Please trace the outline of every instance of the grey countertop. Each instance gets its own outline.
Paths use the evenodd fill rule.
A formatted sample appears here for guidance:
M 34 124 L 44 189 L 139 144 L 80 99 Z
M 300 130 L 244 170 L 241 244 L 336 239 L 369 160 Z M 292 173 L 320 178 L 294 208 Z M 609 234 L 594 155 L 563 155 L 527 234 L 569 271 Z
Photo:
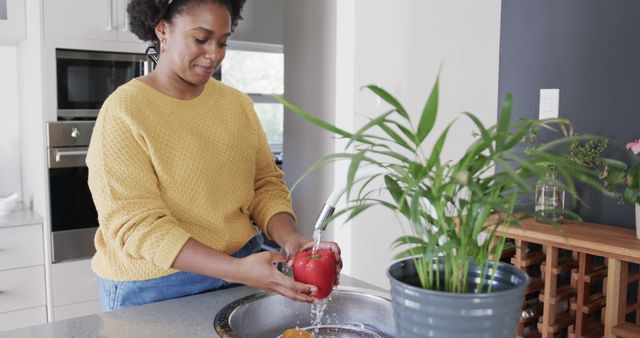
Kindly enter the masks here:
M 43 220 L 41 216 L 36 213 L 28 208 L 27 206 L 22 203 L 20 203 L 14 210 L 9 213 L 5 214 L 0 214 L 0 228 L 7 227 L 21 226 L 25 225 L 38 224 L 42 224 Z
M 57 337 L 63 338 L 78 337 L 88 338 L 95 337 L 218 337 L 213 327 L 213 321 L 218 311 L 231 302 L 259 291 L 253 288 L 243 286 L 170 300 L 112 312 L 107 312 L 4 332 L 0 332 L 0 338 L 17 337 L 36 337 L 40 338 Z M 340 284 L 345 286 L 372 289 L 379 291 L 382 289 L 343 274 L 340 278 Z

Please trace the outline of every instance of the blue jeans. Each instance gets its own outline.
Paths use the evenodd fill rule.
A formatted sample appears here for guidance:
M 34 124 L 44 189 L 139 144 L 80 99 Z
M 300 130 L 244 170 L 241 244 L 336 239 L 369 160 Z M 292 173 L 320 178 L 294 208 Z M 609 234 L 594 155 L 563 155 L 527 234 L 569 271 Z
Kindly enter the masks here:
M 153 279 L 138 281 L 117 281 L 109 280 L 98 277 L 98 285 L 101 307 L 103 311 L 111 311 L 180 297 L 187 296 L 231 286 L 232 284 L 223 280 L 188 272 L 179 272 L 166 276 Z M 264 241 L 261 233 L 259 233 L 249 241 L 237 252 L 232 256 L 240 258 L 248 256 L 258 251 L 261 247 Z

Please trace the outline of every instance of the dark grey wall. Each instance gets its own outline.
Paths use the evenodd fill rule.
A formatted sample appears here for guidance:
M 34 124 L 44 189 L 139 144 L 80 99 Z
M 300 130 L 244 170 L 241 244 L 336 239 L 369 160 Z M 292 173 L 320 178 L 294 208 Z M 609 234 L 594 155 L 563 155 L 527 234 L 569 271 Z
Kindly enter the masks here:
M 631 158 L 622 146 L 627 142 L 640 137 L 640 1 L 634 0 L 603 1 L 599 0 L 528 0 L 524 1 L 504 0 L 502 4 L 500 55 L 499 94 L 501 99 L 508 91 L 514 94 L 514 116 L 538 117 L 539 93 L 540 88 L 560 88 L 560 117 L 571 119 L 577 133 L 596 134 L 612 138 L 618 143 L 610 145 L 608 156 L 629 162 Z M 619 204 L 615 201 L 583 186 L 580 193 L 590 207 L 579 206 L 577 210 L 585 221 L 628 227 L 635 225 L 633 207 Z

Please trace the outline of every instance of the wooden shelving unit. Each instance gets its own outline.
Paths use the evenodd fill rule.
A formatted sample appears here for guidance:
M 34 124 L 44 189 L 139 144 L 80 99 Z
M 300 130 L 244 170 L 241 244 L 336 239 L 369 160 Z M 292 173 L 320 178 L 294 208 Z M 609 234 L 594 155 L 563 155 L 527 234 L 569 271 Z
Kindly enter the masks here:
M 566 220 L 559 228 L 530 219 L 523 221 L 523 227 L 502 228 L 497 232 L 513 241 L 513 249 L 501 258 L 529 273 L 533 278 L 526 292 L 526 300 L 517 335 L 527 338 L 532 337 L 552 338 L 561 331 L 569 338 L 599 337 L 640 338 L 640 262 L 640 240 L 636 239 L 634 230 L 598 224 Z M 639 294 L 631 300 L 630 294 Z
M 598 266 L 594 261 L 595 256 L 584 253 L 579 253 L 578 268 L 572 270 L 571 279 L 571 285 L 577 292 L 577 296 L 571 301 L 571 308 L 575 311 L 576 315 L 575 324 L 569 327 L 569 337 L 601 337 L 604 332 L 604 327 L 601 322 L 590 320 L 594 315 L 600 314 L 606 304 L 605 290 L 600 285 L 604 285 L 603 281 L 606 276 L 606 265 Z M 599 287 L 599 290 L 593 291 Z
M 520 320 L 516 333 L 519 337 L 528 338 L 537 338 L 541 336 L 538 330 L 537 325 L 543 313 L 543 304 L 539 299 L 539 295 L 544 288 L 545 282 L 540 269 L 540 264 L 546 260 L 545 253 L 539 245 L 518 239 L 514 239 L 514 250 L 509 253 L 510 263 L 529 273 L 531 281 L 525 292 L 525 304 L 523 308 L 523 315 Z

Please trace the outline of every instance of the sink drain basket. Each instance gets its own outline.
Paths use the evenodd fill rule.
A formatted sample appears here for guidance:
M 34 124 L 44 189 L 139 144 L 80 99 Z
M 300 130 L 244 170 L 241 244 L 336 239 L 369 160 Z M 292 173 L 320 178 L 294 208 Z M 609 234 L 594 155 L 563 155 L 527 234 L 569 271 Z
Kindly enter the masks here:
M 380 338 L 380 335 L 370 330 L 363 327 L 350 325 L 322 325 L 318 326 L 315 326 L 300 328 L 300 330 L 304 330 L 313 334 L 315 338 Z M 282 338 L 282 335 L 278 337 L 278 338 Z

